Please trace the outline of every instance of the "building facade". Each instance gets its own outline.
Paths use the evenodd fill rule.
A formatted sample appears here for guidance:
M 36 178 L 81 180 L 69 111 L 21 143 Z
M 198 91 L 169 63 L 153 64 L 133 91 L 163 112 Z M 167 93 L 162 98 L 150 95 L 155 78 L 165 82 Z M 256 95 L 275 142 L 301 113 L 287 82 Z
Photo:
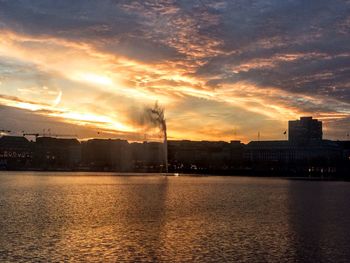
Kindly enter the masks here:
M 323 137 L 322 126 L 322 122 L 312 118 L 313 117 L 302 117 L 298 120 L 289 121 L 288 130 L 288 139 L 291 143 L 304 144 L 311 143 L 309 142 L 316 141 L 321 141 Z

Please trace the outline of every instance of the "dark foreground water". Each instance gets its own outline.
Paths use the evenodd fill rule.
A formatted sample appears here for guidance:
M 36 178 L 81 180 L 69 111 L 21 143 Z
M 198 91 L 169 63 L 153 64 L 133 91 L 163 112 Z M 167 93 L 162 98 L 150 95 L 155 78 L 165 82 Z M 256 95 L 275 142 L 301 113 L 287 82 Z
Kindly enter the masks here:
M 118 262 L 122 261 L 137 262 L 350 262 L 350 184 L 343 182 L 322 182 L 292 181 L 280 179 L 237 177 L 173 177 L 151 176 L 121 176 L 63 173 L 0 173 L 0 262 Z

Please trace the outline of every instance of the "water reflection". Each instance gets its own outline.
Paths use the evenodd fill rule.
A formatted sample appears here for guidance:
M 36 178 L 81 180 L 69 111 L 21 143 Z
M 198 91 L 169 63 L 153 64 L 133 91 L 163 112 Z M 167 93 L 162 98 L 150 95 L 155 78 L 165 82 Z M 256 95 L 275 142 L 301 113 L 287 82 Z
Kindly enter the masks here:
M 289 221 L 292 229 L 293 236 L 293 240 L 292 244 L 295 250 L 295 260 L 302 262 L 347 262 L 350 258 L 350 252 L 346 248 L 350 242 L 350 238 L 347 233 L 350 222 L 349 204 L 348 200 L 349 196 L 348 184 L 340 182 L 310 182 L 292 181 L 289 190 L 290 212 L 290 217 Z
M 103 183 L 96 183 L 90 184 L 82 194 L 80 199 L 73 195 L 72 200 L 68 200 L 68 203 L 78 202 L 69 213 L 74 215 L 80 222 L 72 222 L 69 228 L 65 229 L 64 234 L 65 238 L 58 244 L 59 254 L 68 254 L 68 258 L 76 260 L 96 261 L 117 259 L 121 261 L 127 260 L 131 261 L 158 261 L 159 257 L 159 248 L 162 247 L 161 233 L 165 222 L 165 205 L 168 185 L 166 177 L 159 177 L 146 179 L 138 177 L 113 177 L 110 181 Z
M 126 176 L 51 174 L 0 174 L 0 261 L 21 262 L 55 261 L 108 262 L 125 261 L 134 262 L 305 262 L 344 261 L 349 258 L 347 228 L 350 224 L 348 183 L 301 182 L 273 179 L 262 179 L 238 177 L 199 177 Z

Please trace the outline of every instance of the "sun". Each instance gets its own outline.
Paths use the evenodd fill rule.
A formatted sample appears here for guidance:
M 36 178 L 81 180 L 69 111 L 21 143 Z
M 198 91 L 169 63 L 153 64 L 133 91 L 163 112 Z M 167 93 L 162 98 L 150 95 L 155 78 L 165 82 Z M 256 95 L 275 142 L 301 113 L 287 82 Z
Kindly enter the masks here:
M 113 81 L 110 77 L 93 73 L 79 73 L 73 78 L 79 81 L 94 84 L 105 86 L 109 86 L 113 85 Z

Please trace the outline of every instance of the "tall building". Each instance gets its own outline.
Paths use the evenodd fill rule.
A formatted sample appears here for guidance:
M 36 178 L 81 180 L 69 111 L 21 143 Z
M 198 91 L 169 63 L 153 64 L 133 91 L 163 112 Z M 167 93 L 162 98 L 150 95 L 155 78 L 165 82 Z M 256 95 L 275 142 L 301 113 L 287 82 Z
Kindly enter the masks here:
M 312 118 L 313 117 L 301 117 L 300 120 L 289 121 L 289 131 L 288 135 L 290 143 L 308 143 L 312 141 L 321 141 L 323 133 L 322 132 L 322 122 Z

